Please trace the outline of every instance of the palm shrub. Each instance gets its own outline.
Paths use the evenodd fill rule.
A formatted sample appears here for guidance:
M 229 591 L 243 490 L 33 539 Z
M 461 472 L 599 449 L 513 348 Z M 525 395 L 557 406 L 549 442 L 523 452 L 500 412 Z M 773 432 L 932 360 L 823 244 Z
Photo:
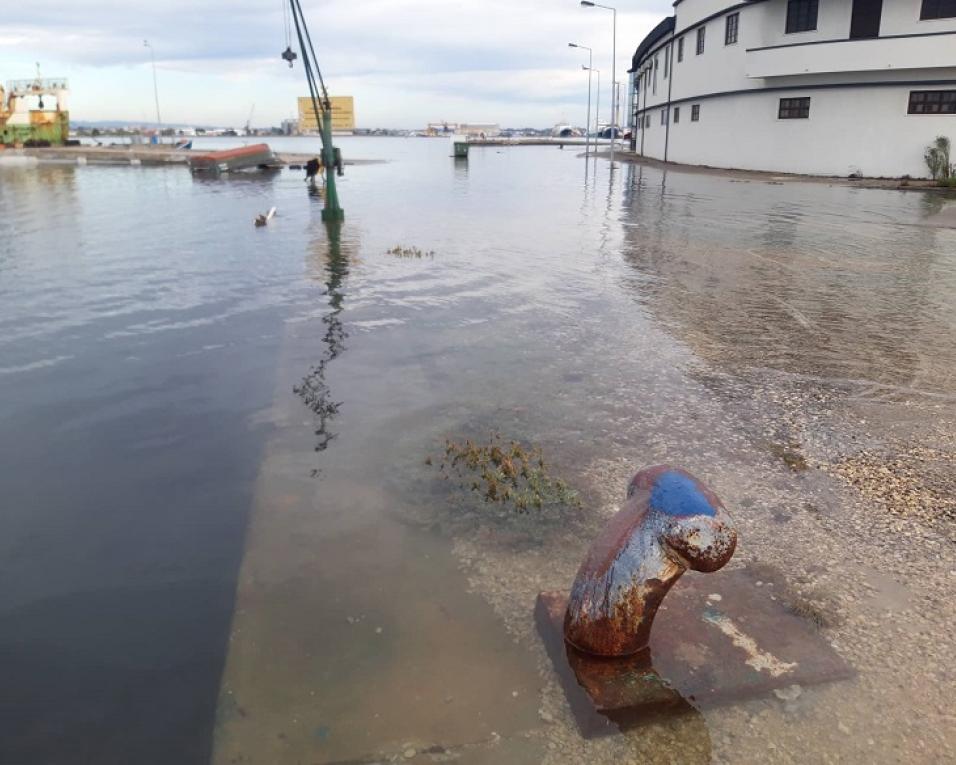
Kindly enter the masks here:
M 925 160 L 934 180 L 947 180 L 952 173 L 953 168 L 950 162 L 950 139 L 944 136 L 938 136 L 933 143 L 927 149 L 924 155 Z

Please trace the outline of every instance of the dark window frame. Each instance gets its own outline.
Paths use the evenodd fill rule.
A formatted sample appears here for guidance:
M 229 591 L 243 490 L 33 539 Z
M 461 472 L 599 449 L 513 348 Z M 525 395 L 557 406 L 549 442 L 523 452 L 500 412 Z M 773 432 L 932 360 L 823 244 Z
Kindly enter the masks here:
M 788 0 L 786 14 L 785 34 L 791 34 L 812 31 L 816 31 L 818 27 L 819 0 Z
M 935 20 L 952 18 L 956 18 L 956 0 L 922 0 L 919 20 Z
M 945 115 L 956 114 L 956 90 L 918 90 L 910 91 L 907 114 L 911 115 Z
M 738 43 L 739 33 L 739 12 L 738 12 L 727 15 L 725 23 L 725 45 L 732 45 Z
M 674 107 L 673 120 L 674 125 L 679 123 L 680 113 L 680 107 Z
M 801 119 L 809 119 L 811 98 L 807 96 L 784 98 L 779 98 L 778 111 L 778 120 Z
M 698 122 L 700 119 L 700 104 L 693 104 L 691 107 L 691 122 Z
M 705 38 L 706 26 L 701 26 L 697 29 L 696 44 L 696 55 L 703 55 L 705 48 Z
M 677 59 L 678 62 L 682 62 L 684 57 L 684 37 L 682 36 L 678 38 Z

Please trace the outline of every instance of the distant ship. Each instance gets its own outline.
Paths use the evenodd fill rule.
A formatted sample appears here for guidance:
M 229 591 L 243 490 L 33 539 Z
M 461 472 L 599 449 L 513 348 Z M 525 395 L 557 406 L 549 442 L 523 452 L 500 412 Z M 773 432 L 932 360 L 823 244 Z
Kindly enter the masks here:
M 581 137 L 584 135 L 583 131 L 568 124 L 556 124 L 551 131 L 551 136 L 557 138 Z
M 45 79 L 40 76 L 38 64 L 36 79 L 8 81 L 6 89 L 0 84 L 0 144 L 49 145 L 59 145 L 65 142 L 69 134 L 69 113 L 66 108 L 69 91 L 67 81 L 62 78 Z M 56 101 L 51 109 L 50 101 Z

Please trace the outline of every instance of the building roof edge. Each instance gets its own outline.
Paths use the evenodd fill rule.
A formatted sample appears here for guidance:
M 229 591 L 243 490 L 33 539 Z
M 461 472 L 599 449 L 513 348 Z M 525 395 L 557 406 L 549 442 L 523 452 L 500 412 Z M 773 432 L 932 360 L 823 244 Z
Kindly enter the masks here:
M 632 66 L 630 72 L 636 71 L 643 57 L 656 43 L 669 34 L 673 32 L 676 24 L 676 16 L 669 16 L 662 20 L 642 41 L 637 48 L 632 58 Z

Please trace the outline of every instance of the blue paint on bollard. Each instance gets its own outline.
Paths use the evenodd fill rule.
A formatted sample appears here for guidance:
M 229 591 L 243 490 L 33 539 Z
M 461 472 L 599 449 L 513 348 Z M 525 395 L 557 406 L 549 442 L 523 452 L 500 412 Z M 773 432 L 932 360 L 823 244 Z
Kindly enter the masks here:
M 696 481 L 688 475 L 674 471 L 668 471 L 659 476 L 653 485 L 649 503 L 650 508 L 671 516 L 682 516 L 703 515 L 713 517 L 716 513 L 715 509 L 698 487 Z

